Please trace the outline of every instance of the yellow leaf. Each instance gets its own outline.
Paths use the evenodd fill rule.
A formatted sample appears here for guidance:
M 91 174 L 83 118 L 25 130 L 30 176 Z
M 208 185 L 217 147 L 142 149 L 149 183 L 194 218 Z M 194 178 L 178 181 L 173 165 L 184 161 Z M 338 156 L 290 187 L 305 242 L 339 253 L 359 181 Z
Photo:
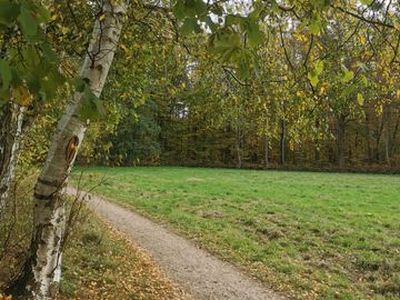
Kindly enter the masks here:
M 29 91 L 24 85 L 20 85 L 13 89 L 12 90 L 12 97 L 15 102 L 22 106 L 29 106 L 31 103 L 33 99 L 33 98 Z
M 128 52 L 129 51 L 127 47 L 123 44 L 120 44 L 120 47 L 126 52 Z
M 304 97 L 305 95 L 303 91 L 297 91 L 296 94 L 298 97 Z
M 382 114 L 383 110 L 383 105 L 381 104 L 376 107 L 376 111 L 380 116 Z
M 364 98 L 362 94 L 360 93 L 358 93 L 357 96 L 357 100 L 359 105 L 362 106 L 363 106 L 364 102 Z
M 69 32 L 69 28 L 67 27 L 62 27 L 61 30 L 62 34 L 65 34 Z

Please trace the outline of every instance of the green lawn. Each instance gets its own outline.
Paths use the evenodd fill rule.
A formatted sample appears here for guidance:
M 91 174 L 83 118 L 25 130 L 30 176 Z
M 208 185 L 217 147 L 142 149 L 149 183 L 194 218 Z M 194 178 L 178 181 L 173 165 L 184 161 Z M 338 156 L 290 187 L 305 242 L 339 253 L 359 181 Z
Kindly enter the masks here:
M 194 240 L 199 244 L 223 258 L 233 262 L 274 288 L 301 299 L 400 299 L 400 176 L 297 172 L 265 171 L 169 167 L 112 168 L 94 167 L 87 169 L 80 168 L 74 172 L 75 184 L 80 170 L 85 172 L 81 183 L 86 189 L 96 184 L 105 176 L 108 180 L 96 189 L 97 193 L 104 195 L 156 219 L 168 223 L 170 227 Z

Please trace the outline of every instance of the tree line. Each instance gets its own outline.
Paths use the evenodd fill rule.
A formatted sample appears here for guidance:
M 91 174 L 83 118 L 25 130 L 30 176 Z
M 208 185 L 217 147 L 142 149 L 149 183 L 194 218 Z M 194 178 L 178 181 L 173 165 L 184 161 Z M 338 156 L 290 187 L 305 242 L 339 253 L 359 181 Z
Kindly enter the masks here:
M 164 36 L 160 45 L 141 44 L 145 50 L 164 55 L 161 69 L 157 60 L 146 71 L 147 85 L 143 85 L 141 95 L 147 99 L 129 114 L 115 112 L 119 117 L 107 124 L 99 124 L 93 131 L 93 142 L 90 141 L 80 157 L 80 162 L 114 165 L 166 164 L 265 168 L 282 166 L 295 168 L 368 170 L 373 171 L 398 169 L 399 163 L 400 88 L 399 83 L 399 36 L 394 30 L 350 17 L 345 12 L 333 12 L 335 19 L 320 32 L 318 28 L 302 27 L 301 23 L 286 15 L 270 21 L 269 27 L 263 28 L 265 37 L 257 48 L 256 63 L 241 73 L 226 63 L 226 57 L 221 61 L 221 52 L 209 52 L 210 40 L 203 36 L 172 43 Z M 110 84 L 108 98 L 116 98 L 126 92 Z M 117 71 L 111 74 L 111 80 L 127 82 L 130 77 Z M 390 10 L 382 4 L 374 9 L 373 13 L 382 18 Z M 119 104 L 121 111 L 129 110 L 130 104 Z M 238 16 L 231 26 L 239 26 L 242 19 Z M 161 24 L 153 25 L 153 31 L 158 34 Z M 132 101 L 138 104 L 136 94 Z M 133 62 L 132 68 L 138 67 L 137 63 Z

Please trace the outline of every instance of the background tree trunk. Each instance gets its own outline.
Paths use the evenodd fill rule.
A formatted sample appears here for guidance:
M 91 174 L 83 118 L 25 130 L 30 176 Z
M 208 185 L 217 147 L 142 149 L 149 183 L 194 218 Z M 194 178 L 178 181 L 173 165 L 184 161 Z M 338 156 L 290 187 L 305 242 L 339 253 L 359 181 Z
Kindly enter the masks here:
M 316 137 L 314 140 L 314 162 L 319 162 L 320 160 L 320 142 L 319 137 Z M 320 129 L 320 123 L 318 119 L 315 122 L 315 126 L 317 130 L 318 133 Z
M 380 152 L 380 148 L 381 138 L 384 126 L 384 113 L 382 113 L 382 116 L 381 116 L 378 129 L 376 133 L 375 144 L 375 159 L 377 163 L 379 163 L 381 158 Z
M 269 138 L 268 134 L 265 134 L 264 139 L 264 160 L 265 168 L 268 168 L 269 166 Z
M 265 120 L 265 124 L 264 143 L 264 167 L 267 169 L 269 166 L 270 161 L 269 158 L 270 136 L 269 138 L 269 119 L 266 115 Z M 267 110 L 266 113 L 267 115 Z
M 0 130 L 0 220 L 6 206 L 10 187 L 15 177 L 15 170 L 18 158 L 22 133 L 22 125 L 26 108 L 14 103 L 10 102 L 5 105 L 2 118 Z
M 371 164 L 373 160 L 372 148 L 370 139 L 371 135 L 370 124 L 370 115 L 369 108 L 367 109 L 365 109 L 365 123 L 366 137 L 367 151 L 368 163 Z
M 240 128 L 235 130 L 237 131 L 236 134 L 235 149 L 236 155 L 236 168 L 241 168 L 242 166 L 242 136 Z
M 389 149 L 389 154 L 391 158 L 393 156 L 396 145 L 396 139 L 400 123 L 400 114 L 398 110 L 397 113 L 396 123 L 394 127 L 393 131 L 390 138 Z
M 35 186 L 34 197 L 34 230 L 30 250 L 30 254 L 20 275 L 10 290 L 14 295 L 23 292 L 33 298 L 42 300 L 53 299 L 58 292 L 61 273 L 61 263 L 64 228 L 65 224 L 64 205 L 61 195 L 76 157 L 80 145 L 83 139 L 87 124 L 79 118 L 79 110 L 84 98 L 84 93 L 76 91 L 69 101 L 64 114 L 58 124 L 56 132 L 53 137 L 44 167 Z M 86 56 L 80 72 L 80 77 L 89 84 L 91 90 L 95 96 L 99 97 L 104 86 L 116 49 L 120 35 L 123 18 L 126 12 L 126 4 L 119 2 L 119 4 L 113 4 L 109 1 L 103 1 L 102 11 L 98 13 L 99 19 L 95 21 L 92 39 Z
M 286 127 L 285 120 L 281 119 L 280 125 L 281 129 L 280 136 L 280 164 L 283 165 L 285 164 L 285 159 L 286 159 L 285 155 L 286 143 Z
M 347 118 L 343 115 L 342 115 L 337 119 L 336 126 L 336 159 L 337 165 L 341 168 L 344 166 L 345 162 L 345 156 L 344 158 L 345 150 L 345 138 L 346 122 L 345 118 Z

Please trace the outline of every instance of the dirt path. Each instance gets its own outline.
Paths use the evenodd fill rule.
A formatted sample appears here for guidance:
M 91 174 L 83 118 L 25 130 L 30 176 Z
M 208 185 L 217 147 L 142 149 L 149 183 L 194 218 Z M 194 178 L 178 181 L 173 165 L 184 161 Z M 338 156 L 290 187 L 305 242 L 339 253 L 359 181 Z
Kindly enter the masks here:
M 173 233 L 162 226 L 132 211 L 98 197 L 92 195 L 88 201 L 89 206 L 99 215 L 107 220 L 120 230 L 126 233 L 132 240 L 151 254 L 154 259 L 172 280 L 178 283 L 189 293 L 198 299 L 260 300 L 264 299 L 277 300 L 284 300 L 284 297 L 263 287 L 261 283 L 245 275 L 232 265 L 217 258 L 205 251 L 198 248 L 191 242 Z M 76 191 L 72 188 L 68 188 L 68 193 L 76 195 Z

